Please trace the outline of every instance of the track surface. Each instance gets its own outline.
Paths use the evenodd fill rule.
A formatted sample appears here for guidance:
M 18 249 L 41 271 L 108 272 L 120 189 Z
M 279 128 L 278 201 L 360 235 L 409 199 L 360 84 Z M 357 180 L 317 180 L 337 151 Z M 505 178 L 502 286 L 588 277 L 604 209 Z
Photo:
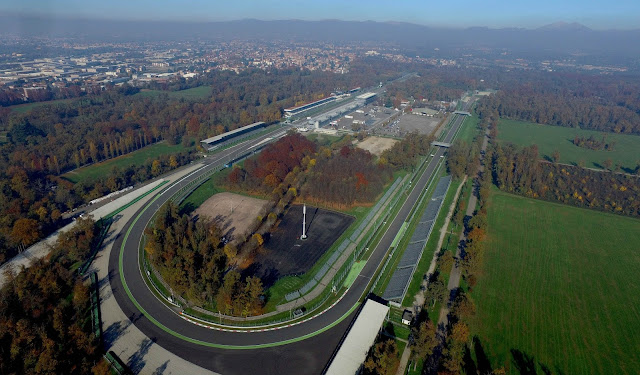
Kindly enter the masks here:
M 377 268 L 384 260 L 385 254 L 399 229 L 408 216 L 434 171 L 440 158 L 445 152 L 443 148 L 438 149 L 419 180 L 413 181 L 414 187 L 403 206 L 351 287 L 339 303 L 321 315 L 304 323 L 276 330 L 260 332 L 224 332 L 200 327 L 184 320 L 152 294 L 143 280 L 138 263 L 138 247 L 144 228 L 155 212 L 176 192 L 206 170 L 226 162 L 231 154 L 246 150 L 274 134 L 272 133 L 233 147 L 207 159 L 206 166 L 172 185 L 149 204 L 140 210 L 126 226 L 130 232 L 124 244 L 126 229 L 116 238 L 109 262 L 109 277 L 113 293 L 123 311 L 141 331 L 158 344 L 179 356 L 205 368 L 224 374 L 245 374 L 249 373 L 278 374 L 320 373 L 326 364 L 353 317 L 353 313 L 338 324 L 320 334 L 294 343 L 262 349 L 240 350 L 221 349 L 207 346 L 207 343 L 220 345 L 245 346 L 263 344 L 271 344 L 312 334 L 338 320 L 350 311 L 364 293 Z M 121 246 L 123 246 L 123 275 L 132 295 L 145 311 L 165 328 L 159 327 L 137 308 L 124 291 L 119 272 L 119 259 Z M 444 141 L 450 143 L 465 118 L 457 114 Z M 175 332 L 206 344 L 195 344 L 176 337 L 166 330 Z

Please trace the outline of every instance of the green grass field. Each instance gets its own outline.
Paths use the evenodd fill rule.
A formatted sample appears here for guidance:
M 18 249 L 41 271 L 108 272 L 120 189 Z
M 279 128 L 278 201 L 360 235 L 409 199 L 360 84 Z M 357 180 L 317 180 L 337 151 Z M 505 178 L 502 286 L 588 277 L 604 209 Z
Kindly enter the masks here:
M 133 96 L 142 97 L 153 97 L 158 96 L 165 93 L 171 98 L 176 98 L 178 99 L 183 98 L 186 100 L 195 100 L 205 98 L 211 95 L 211 86 L 200 86 L 194 88 L 177 91 L 148 90 L 143 90 Z
M 464 141 L 468 143 L 471 143 L 478 132 L 478 124 L 480 120 L 474 109 L 473 108 L 471 112 L 472 116 L 468 117 L 464 120 L 464 124 L 460 130 L 456 138 Z
M 91 165 L 65 173 L 62 177 L 74 183 L 82 181 L 90 181 L 109 174 L 113 167 L 124 168 L 130 165 L 140 165 L 148 159 L 153 159 L 164 154 L 175 153 L 186 150 L 182 145 L 170 145 L 165 142 L 161 142 L 143 148 L 128 154 L 96 164 Z
M 70 98 L 68 99 L 63 99 L 40 102 L 29 103 L 14 105 L 9 107 L 14 113 L 23 114 L 37 107 L 42 107 L 40 106 L 69 103 L 79 98 Z
M 551 156 L 555 149 L 559 151 L 561 163 L 578 165 L 580 161 L 584 161 L 584 166 L 588 168 L 603 168 L 603 162 L 607 159 L 611 159 L 614 164 L 619 163 L 626 172 L 633 170 L 637 165 L 640 159 L 640 136 L 610 133 L 538 124 L 512 120 L 500 119 L 498 129 L 498 139 L 502 142 L 510 142 L 521 146 L 538 145 L 540 157 L 551 161 Z M 586 137 L 593 136 L 599 141 L 605 134 L 609 142 L 616 141 L 614 151 L 598 151 L 576 146 L 571 142 L 576 135 Z
M 477 306 L 477 313 L 471 323 L 472 333 L 478 336 L 494 367 L 506 365 L 511 373 L 518 373 L 512 350 L 517 350 L 529 357 L 531 362 L 536 364 L 540 374 L 543 364 L 555 374 L 637 374 L 640 364 L 640 287 L 637 277 L 640 266 L 640 220 L 510 195 L 495 190 L 491 197 L 488 215 L 489 224 L 484 269 L 472 294 Z

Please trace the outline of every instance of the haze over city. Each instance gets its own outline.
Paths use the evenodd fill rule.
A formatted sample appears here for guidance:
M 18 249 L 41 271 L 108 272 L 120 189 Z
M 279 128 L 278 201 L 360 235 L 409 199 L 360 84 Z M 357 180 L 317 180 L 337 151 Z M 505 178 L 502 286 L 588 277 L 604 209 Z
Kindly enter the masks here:
M 365 1 L 361 0 L 351 1 L 330 0 L 322 1 L 283 1 L 277 0 L 251 1 L 220 1 L 193 0 L 184 2 L 143 0 L 131 2 L 126 0 L 102 1 L 64 0 L 54 2 L 46 0 L 34 0 L 26 2 L 3 1 L 0 5 L 0 11 L 34 15 L 43 15 L 55 18 L 95 18 L 119 20 L 192 21 L 227 21 L 251 18 L 265 20 L 297 19 L 304 20 L 318 20 L 333 19 L 355 21 L 406 22 L 429 26 L 459 28 L 477 26 L 496 28 L 512 27 L 535 28 L 558 22 L 579 23 L 594 29 L 637 29 L 640 22 L 640 3 L 633 0 L 623 0 L 612 2 L 600 0 L 593 1 L 567 0 L 562 1 L 544 0 L 534 2 L 491 0 L 480 3 L 473 0 L 464 0 L 453 3 L 447 2 L 411 0 L 396 3 L 384 0 Z

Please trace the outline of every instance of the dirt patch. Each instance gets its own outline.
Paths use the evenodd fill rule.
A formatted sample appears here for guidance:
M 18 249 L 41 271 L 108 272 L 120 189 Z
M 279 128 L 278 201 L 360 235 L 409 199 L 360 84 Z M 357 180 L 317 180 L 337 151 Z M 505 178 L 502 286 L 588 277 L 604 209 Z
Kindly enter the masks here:
M 398 142 L 398 141 L 394 139 L 381 137 L 369 137 L 364 140 L 356 145 L 357 147 L 368 151 L 372 154 L 379 156 L 386 150 L 392 148 L 394 144 Z
M 194 211 L 193 215 L 195 216 L 208 218 L 217 222 L 227 238 L 234 240 L 246 233 L 250 226 L 268 203 L 268 201 L 225 192 L 216 194 L 209 198 Z

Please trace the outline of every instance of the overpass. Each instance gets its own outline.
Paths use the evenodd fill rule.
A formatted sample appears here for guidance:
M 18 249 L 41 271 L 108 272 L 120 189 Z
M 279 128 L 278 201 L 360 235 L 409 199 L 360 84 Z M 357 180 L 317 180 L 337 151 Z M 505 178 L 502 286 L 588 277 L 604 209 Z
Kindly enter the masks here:
M 435 141 L 430 144 L 433 146 L 447 148 L 451 147 L 452 144 L 451 143 Z

